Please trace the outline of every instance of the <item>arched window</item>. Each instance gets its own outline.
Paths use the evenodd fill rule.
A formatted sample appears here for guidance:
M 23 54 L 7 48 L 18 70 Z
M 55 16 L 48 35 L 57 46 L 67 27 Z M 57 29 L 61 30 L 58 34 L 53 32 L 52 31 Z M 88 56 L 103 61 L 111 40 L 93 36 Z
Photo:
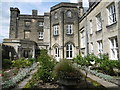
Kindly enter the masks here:
M 55 57 L 59 57 L 59 48 L 57 47 L 55 47 Z
M 71 11 L 67 11 L 67 17 L 72 17 L 72 15 Z
M 54 17 L 56 20 L 58 17 L 57 12 L 55 12 Z
M 66 58 L 68 59 L 72 59 L 73 57 L 73 45 L 70 43 L 66 45 Z

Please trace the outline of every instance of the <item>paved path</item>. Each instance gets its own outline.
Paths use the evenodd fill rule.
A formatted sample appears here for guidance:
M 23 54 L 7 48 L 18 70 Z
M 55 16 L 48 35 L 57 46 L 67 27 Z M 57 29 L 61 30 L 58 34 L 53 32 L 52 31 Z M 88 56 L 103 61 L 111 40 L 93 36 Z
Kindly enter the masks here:
M 120 90 L 120 87 L 117 85 L 113 83 L 108 82 L 96 76 L 89 73 L 88 72 L 87 77 L 92 79 L 92 80 L 96 81 L 102 85 L 109 90 Z M 81 70 L 80 71 L 85 75 L 86 75 L 85 71 Z
M 32 70 L 34 71 L 31 71 L 29 76 L 17 85 L 13 90 L 21 89 L 24 88 L 24 87 L 27 83 L 32 77 L 32 76 L 36 71 L 37 73 L 38 68 L 36 66 L 36 69 Z

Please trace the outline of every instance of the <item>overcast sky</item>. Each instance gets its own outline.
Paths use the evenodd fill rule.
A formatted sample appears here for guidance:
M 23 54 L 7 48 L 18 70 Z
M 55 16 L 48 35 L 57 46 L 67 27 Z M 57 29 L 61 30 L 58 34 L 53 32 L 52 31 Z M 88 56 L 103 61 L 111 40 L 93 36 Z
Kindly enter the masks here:
M 34 9 L 38 10 L 38 14 L 41 15 L 45 14 L 44 13 L 44 12 L 48 12 L 50 11 L 50 7 L 51 7 L 61 2 L 68 2 L 77 3 L 77 0 L 9 0 L 9 3 L 8 0 L 1 0 L 0 7 L 0 43 L 2 42 L 4 38 L 9 38 L 9 31 L 10 15 L 10 7 L 15 7 L 19 8 L 20 12 L 20 14 L 30 14 L 30 15 L 32 14 L 32 10 Z M 88 6 L 87 0 L 84 0 L 84 6 Z

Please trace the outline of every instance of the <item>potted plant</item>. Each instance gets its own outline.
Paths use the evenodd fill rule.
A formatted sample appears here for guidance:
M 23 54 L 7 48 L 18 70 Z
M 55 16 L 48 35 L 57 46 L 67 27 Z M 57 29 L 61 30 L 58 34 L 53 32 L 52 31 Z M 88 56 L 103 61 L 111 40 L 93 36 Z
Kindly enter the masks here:
M 74 87 L 72 86 L 77 86 L 77 85 L 81 80 L 81 74 L 78 68 L 73 65 L 71 61 L 67 60 L 63 60 L 57 64 L 54 68 L 54 71 L 58 79 L 58 83 L 63 86 L 69 87 L 71 86 Z

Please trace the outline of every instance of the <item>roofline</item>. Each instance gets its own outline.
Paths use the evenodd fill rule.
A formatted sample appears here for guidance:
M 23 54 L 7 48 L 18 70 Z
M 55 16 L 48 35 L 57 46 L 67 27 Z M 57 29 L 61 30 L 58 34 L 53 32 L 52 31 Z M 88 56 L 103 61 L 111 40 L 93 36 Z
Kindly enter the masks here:
M 50 8 L 50 12 L 61 7 L 71 7 L 71 8 L 77 8 L 78 5 L 78 3 L 69 3 L 69 2 L 62 2 L 55 5 L 55 6 L 53 6 Z M 67 4 L 67 5 L 64 4 Z M 67 5 L 69 5 L 67 6 Z M 72 5 L 70 6 L 70 5 Z
M 87 14 L 88 16 L 90 12 L 94 10 L 94 8 L 103 0 L 99 0 L 99 2 L 97 2 L 93 5 L 91 6 L 93 7 L 91 7 L 84 13 L 82 17 L 80 17 L 79 22 L 81 22 L 86 16 L 87 18 Z

